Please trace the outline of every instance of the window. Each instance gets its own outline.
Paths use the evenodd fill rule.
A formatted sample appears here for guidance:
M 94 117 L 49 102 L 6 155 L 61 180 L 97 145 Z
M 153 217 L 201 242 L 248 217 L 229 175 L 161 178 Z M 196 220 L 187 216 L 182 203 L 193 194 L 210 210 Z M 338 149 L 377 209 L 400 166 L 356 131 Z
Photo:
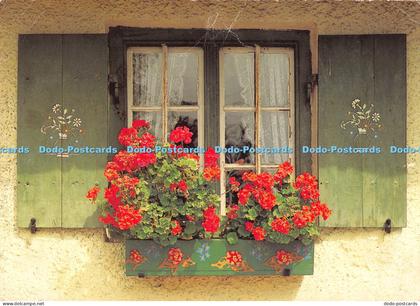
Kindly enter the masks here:
M 226 185 L 230 177 L 235 177 L 239 182 L 245 171 L 267 172 L 274 171 L 279 164 L 287 160 L 294 164 L 292 152 L 287 148 L 294 148 L 293 132 L 294 128 L 294 81 L 293 48 L 262 48 L 257 45 L 253 47 L 243 48 L 234 47 L 222 48 L 219 55 L 220 87 L 220 144 L 222 148 L 230 149 L 237 148 L 242 150 L 227 152 L 221 155 L 221 213 L 224 214 L 226 206 L 231 203 L 237 203 L 234 193 L 226 192 Z M 255 148 L 267 150 L 265 154 L 255 153 Z
M 229 177 L 233 175 L 239 178 L 244 171 L 273 171 L 279 163 L 289 160 L 295 165 L 297 172 L 310 171 L 312 157 L 300 153 L 294 146 L 310 145 L 310 105 L 307 94 L 307 86 L 311 79 L 310 72 L 309 31 L 281 31 L 237 30 L 233 33 L 223 31 L 159 29 L 141 29 L 118 27 L 110 29 L 110 79 L 116 81 L 122 90 L 113 100 L 120 113 L 127 113 L 120 121 L 120 125 L 111 126 L 110 134 L 115 133 L 115 129 L 130 124 L 133 119 L 140 118 L 152 121 L 155 134 L 161 136 L 168 135 L 173 128 L 184 125 L 194 128 L 197 140 L 192 146 L 218 146 L 226 148 L 247 146 L 251 148 L 284 148 L 275 154 L 257 154 L 253 152 L 221 154 L 221 214 L 225 213 L 227 205 L 233 201 L 231 194 L 227 194 L 224 184 Z

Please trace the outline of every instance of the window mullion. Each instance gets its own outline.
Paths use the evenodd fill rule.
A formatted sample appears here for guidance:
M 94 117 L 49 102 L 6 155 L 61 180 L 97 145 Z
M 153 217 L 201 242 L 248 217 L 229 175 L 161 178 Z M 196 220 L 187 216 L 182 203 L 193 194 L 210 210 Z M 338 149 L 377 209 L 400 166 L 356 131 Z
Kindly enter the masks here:
M 162 74 L 163 78 L 162 95 L 163 99 L 162 104 L 162 116 L 163 136 L 163 141 L 165 144 L 167 140 L 168 126 L 168 47 L 164 44 L 162 45 L 163 57 Z
M 259 45 L 255 45 L 254 73 L 255 103 L 255 143 L 258 148 L 260 144 L 260 120 L 261 116 L 260 111 L 260 90 L 259 86 L 260 72 L 260 57 L 261 49 Z M 256 170 L 257 174 L 261 172 L 261 158 L 260 154 L 256 153 L 255 156 Z

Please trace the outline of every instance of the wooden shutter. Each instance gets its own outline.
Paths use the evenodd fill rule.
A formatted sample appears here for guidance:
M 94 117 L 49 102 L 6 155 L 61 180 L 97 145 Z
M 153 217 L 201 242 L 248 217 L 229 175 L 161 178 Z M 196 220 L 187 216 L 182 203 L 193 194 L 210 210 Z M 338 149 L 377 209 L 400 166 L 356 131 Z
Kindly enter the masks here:
M 17 198 L 19 227 L 27 227 L 31 218 L 36 218 L 36 227 L 95 227 L 99 225 L 97 221 L 97 207 L 86 200 L 85 195 L 89 187 L 98 182 L 104 187 L 103 170 L 108 154 L 79 154 L 60 157 L 55 154 L 39 154 L 39 146 L 106 147 L 108 130 L 107 75 L 108 56 L 106 35 L 87 34 L 85 35 L 23 35 L 19 36 L 18 75 L 18 146 L 25 146 L 30 148 L 29 154 L 19 154 L 17 167 L 18 183 Z M 65 108 L 67 115 L 71 114 L 72 123 L 62 128 L 61 133 L 66 135 L 58 135 L 58 131 L 50 127 L 56 118 L 64 113 Z M 60 111 L 54 112 L 54 105 L 59 105 Z
M 406 147 L 406 35 L 353 35 L 351 36 L 320 36 L 319 41 L 319 145 L 325 147 L 333 146 L 342 147 L 372 147 L 381 148 L 381 154 L 319 154 L 319 175 L 321 196 L 323 201 L 327 202 L 333 211 L 331 218 L 322 225 L 332 227 L 382 227 L 389 218 L 393 227 L 406 227 L 406 154 L 390 154 L 390 146 Z M 372 107 L 367 120 L 366 113 Z

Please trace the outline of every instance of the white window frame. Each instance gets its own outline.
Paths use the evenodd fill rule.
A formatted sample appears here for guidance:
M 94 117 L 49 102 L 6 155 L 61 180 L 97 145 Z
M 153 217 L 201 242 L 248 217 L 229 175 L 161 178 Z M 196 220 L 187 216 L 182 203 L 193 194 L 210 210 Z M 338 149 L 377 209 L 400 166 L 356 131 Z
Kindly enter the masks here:
M 220 134 L 219 132 L 220 145 L 223 149 L 225 146 L 225 117 L 226 111 L 239 111 L 254 112 L 254 140 L 256 148 L 261 146 L 260 127 L 261 115 L 262 111 L 277 112 L 282 112 L 287 111 L 289 115 L 289 139 L 288 143 L 289 147 L 295 150 L 294 132 L 295 126 L 295 89 L 294 79 L 295 75 L 294 70 L 294 48 L 288 48 L 277 47 L 263 48 L 256 45 L 253 47 L 229 47 L 221 48 L 219 52 L 219 76 L 220 108 L 219 112 L 220 116 Z M 223 55 L 229 53 L 254 53 L 254 100 L 255 104 L 253 107 L 225 106 L 224 71 Z M 283 53 L 287 55 L 289 60 L 289 74 L 288 91 L 289 107 L 263 107 L 260 103 L 260 57 L 261 53 Z M 254 170 L 258 173 L 261 173 L 262 168 L 267 169 L 275 169 L 279 166 L 276 164 L 266 164 L 262 165 L 260 154 L 255 154 L 254 163 L 250 164 L 227 164 L 225 161 L 225 154 L 221 152 L 220 159 L 220 167 L 221 171 L 220 184 L 221 196 L 220 215 L 226 215 L 226 171 L 233 170 Z M 295 160 L 290 153 L 288 158 L 292 165 L 295 166 Z M 292 177 L 295 177 L 293 172 Z

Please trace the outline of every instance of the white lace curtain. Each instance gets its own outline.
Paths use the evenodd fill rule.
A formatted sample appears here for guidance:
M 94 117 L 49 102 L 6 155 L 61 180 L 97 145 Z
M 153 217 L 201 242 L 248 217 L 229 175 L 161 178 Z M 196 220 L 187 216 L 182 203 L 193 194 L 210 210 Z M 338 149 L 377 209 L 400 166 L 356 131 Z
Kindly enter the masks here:
M 288 99 L 289 63 L 287 55 L 283 54 L 262 54 L 260 64 L 260 99 L 262 106 L 269 107 L 287 107 L 289 104 Z M 266 147 L 282 147 L 288 145 L 288 112 L 263 112 L 261 119 L 261 146 Z M 254 81 L 254 59 L 250 56 L 234 56 L 234 62 L 236 74 L 239 78 L 240 94 L 242 102 L 245 102 L 245 106 L 253 105 L 254 97 L 253 85 Z M 288 156 L 285 154 L 266 154 L 261 156 L 263 164 L 277 164 L 287 160 Z M 249 126 L 249 123 L 243 122 L 241 123 Z

